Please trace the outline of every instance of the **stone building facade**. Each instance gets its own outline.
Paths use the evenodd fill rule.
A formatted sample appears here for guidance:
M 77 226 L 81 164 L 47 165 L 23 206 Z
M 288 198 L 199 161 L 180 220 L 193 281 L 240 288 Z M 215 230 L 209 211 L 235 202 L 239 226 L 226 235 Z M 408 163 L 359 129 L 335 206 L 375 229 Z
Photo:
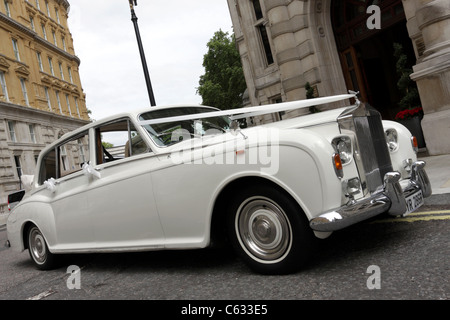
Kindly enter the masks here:
M 34 174 L 37 157 L 43 148 L 64 134 L 90 122 L 89 116 L 78 71 L 80 62 L 74 51 L 73 40 L 68 27 L 68 11 L 70 6 L 67 0 L 6 0 L 0 2 L 0 176 L 0 225 L 8 212 L 7 203 L 7 195 L 21 188 L 20 176 Z
M 398 103 L 402 97 L 397 87 L 398 76 L 393 51 L 394 42 L 401 44 L 413 71 L 410 76 L 417 86 L 424 113 L 422 127 L 428 153 L 433 155 L 450 153 L 450 117 L 450 0 L 364 0 L 357 1 L 345 0 L 227 0 L 241 57 L 248 88 L 246 99 L 249 105 L 256 105 L 306 99 L 305 85 L 309 83 L 318 97 L 345 93 L 349 90 L 361 91 L 361 99 L 376 107 L 385 119 L 393 119 L 400 110 Z M 286 114 L 273 114 L 257 120 L 261 122 L 273 121 L 297 115 L 299 111 Z M 334 108 L 341 105 L 331 105 L 323 108 Z M 378 27 L 373 23 L 379 21 Z

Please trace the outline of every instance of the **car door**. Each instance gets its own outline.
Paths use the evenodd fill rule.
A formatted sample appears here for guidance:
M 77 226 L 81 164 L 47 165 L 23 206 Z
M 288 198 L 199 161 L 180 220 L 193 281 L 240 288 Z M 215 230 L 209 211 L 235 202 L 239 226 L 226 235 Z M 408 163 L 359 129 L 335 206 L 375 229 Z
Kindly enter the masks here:
M 117 249 L 136 250 L 162 247 L 164 238 L 153 193 L 153 189 L 150 172 L 154 163 L 158 161 L 129 119 L 125 118 L 98 126 L 94 129 L 96 152 L 95 174 L 91 178 L 88 196 L 89 213 L 93 223 L 94 235 L 98 249 L 113 250 Z
M 93 246 L 94 239 L 91 219 L 88 213 L 87 198 L 86 189 L 89 183 L 88 178 L 82 171 L 83 164 L 90 162 L 89 141 L 89 135 L 87 130 L 63 141 L 47 152 L 42 158 L 40 163 L 39 184 L 41 186 L 36 192 L 40 197 L 41 203 L 46 203 L 50 204 L 53 215 L 52 219 L 54 224 L 54 238 L 51 244 L 54 250 L 82 250 Z

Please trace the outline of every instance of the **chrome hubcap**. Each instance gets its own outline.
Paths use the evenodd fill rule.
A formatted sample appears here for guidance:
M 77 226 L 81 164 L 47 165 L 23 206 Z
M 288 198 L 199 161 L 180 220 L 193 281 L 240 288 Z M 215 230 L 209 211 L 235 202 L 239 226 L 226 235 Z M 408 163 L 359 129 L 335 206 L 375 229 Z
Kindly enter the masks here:
M 40 264 L 44 263 L 47 257 L 46 247 L 45 242 L 45 238 L 44 240 L 43 236 L 37 228 L 33 228 L 30 233 L 30 241 L 29 245 L 30 247 L 30 251 L 35 261 Z
M 256 258 L 269 262 L 275 262 L 287 253 L 292 239 L 290 224 L 283 210 L 269 199 L 260 197 L 255 197 L 249 199 L 241 205 L 238 211 L 236 222 L 237 233 L 239 237 L 239 241 L 247 251 Z

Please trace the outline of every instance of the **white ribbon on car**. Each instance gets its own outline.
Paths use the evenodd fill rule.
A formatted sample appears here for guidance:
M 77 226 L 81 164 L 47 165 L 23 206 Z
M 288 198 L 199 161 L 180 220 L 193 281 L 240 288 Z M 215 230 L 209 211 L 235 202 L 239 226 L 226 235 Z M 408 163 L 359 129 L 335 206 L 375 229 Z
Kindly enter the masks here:
M 33 187 L 34 175 L 23 175 L 19 178 L 21 178 L 22 185 L 25 190 L 26 191 L 30 191 L 32 188 Z
M 145 120 L 139 122 L 140 125 L 149 125 L 172 122 L 207 118 L 225 116 L 229 116 L 231 120 L 234 120 L 283 111 L 287 111 L 296 109 L 307 108 L 313 106 L 331 103 L 345 100 L 357 97 L 357 93 L 353 92 L 352 93 L 332 96 L 309 99 L 282 103 L 233 109 L 202 113 L 170 117 Z
M 84 163 L 82 167 L 82 169 L 85 175 L 92 175 L 99 179 L 101 178 L 101 173 L 96 170 L 95 169 L 90 163 Z
M 44 186 L 53 193 L 56 191 L 56 180 L 53 178 L 51 178 L 45 181 L 44 182 Z

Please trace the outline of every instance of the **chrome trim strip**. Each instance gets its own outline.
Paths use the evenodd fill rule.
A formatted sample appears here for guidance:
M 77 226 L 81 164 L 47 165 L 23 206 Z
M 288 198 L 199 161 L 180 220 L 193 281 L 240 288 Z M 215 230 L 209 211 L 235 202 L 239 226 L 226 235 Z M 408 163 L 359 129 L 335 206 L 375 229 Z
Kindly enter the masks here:
M 327 232 L 336 231 L 365 220 L 387 211 L 391 204 L 390 200 L 383 195 L 379 196 L 373 196 L 360 202 L 343 207 L 335 211 L 329 212 L 311 220 L 310 223 L 311 228 L 316 231 Z

